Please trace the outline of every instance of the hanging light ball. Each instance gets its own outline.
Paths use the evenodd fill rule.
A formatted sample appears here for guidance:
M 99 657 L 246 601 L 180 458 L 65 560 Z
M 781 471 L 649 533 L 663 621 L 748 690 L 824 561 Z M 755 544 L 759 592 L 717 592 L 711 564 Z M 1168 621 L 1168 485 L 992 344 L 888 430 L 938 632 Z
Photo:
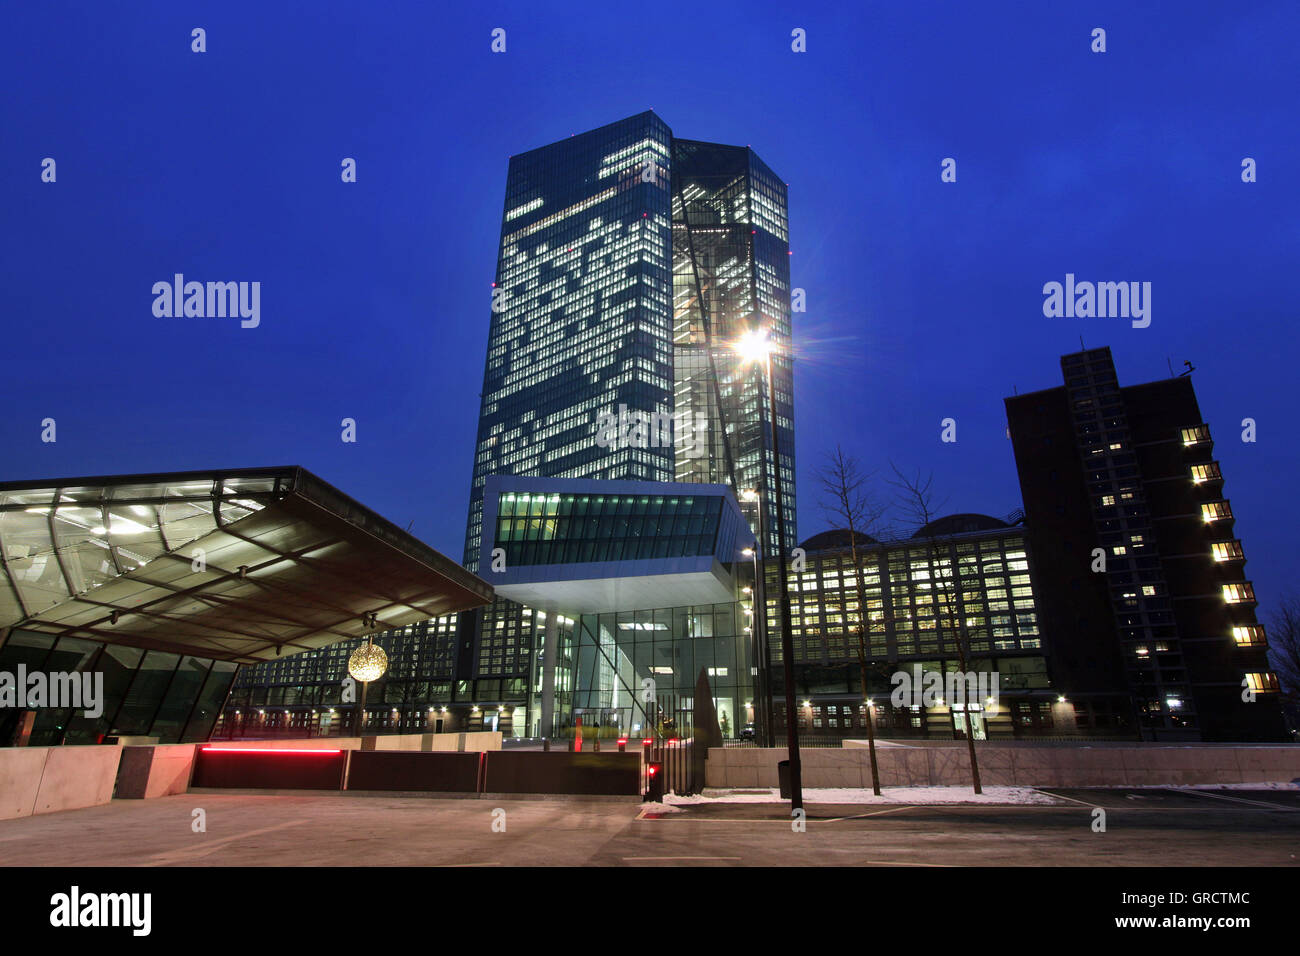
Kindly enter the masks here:
M 387 656 L 383 648 L 368 642 L 355 650 L 350 656 L 348 664 L 348 674 L 356 680 L 363 682 L 370 682 L 376 680 L 385 673 L 388 663 Z

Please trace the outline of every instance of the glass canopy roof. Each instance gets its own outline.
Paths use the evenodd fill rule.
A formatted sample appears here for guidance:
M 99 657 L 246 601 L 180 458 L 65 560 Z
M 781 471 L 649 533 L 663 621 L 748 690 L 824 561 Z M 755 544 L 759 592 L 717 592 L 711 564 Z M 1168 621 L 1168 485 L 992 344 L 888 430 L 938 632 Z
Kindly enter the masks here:
M 0 629 L 15 626 L 51 634 L 81 635 L 120 644 L 184 652 L 245 663 L 317 647 L 484 604 L 492 598 L 491 586 L 302 468 L 280 468 L 0 483 Z

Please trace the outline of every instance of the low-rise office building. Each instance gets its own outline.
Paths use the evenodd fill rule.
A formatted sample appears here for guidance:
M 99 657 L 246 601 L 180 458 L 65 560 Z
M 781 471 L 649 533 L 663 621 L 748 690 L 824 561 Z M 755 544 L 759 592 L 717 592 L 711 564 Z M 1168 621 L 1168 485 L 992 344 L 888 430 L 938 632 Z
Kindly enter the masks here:
M 1003 520 L 984 515 L 964 514 L 938 519 L 909 538 L 881 541 L 859 534 L 857 554 L 865 605 L 860 599 L 848 531 L 827 531 L 802 543 L 804 555 L 790 572 L 792 644 L 798 727 L 813 737 L 865 737 L 866 713 L 857 642 L 864 639 L 869 699 L 876 733 L 883 737 L 961 738 L 972 728 L 977 738 L 1088 734 L 1123 735 L 1129 730 L 1119 701 L 1064 701 L 1049 669 L 1025 530 L 1018 514 Z M 987 687 L 996 673 L 996 694 L 974 702 L 946 700 L 931 705 L 891 702 L 896 675 L 928 672 L 985 674 Z M 785 725 L 775 562 L 769 562 L 766 583 L 767 622 L 773 659 L 774 715 L 778 739 Z

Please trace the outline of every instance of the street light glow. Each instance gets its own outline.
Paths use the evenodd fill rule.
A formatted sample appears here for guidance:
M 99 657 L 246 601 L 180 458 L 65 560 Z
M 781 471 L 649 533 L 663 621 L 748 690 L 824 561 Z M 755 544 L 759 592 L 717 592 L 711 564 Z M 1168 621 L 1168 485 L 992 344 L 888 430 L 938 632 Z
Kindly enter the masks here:
M 769 337 L 766 329 L 746 331 L 733 346 L 734 350 L 747 362 L 764 361 L 775 348 Z

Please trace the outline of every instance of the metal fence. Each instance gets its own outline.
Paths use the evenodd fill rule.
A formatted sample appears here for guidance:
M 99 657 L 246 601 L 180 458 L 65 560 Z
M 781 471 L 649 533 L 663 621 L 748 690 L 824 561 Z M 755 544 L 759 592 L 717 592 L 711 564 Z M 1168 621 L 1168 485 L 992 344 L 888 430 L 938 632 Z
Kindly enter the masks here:
M 798 738 L 798 744 L 800 748 L 810 749 L 823 748 L 841 748 L 845 739 L 858 739 L 827 735 L 807 736 L 800 734 Z M 723 741 L 723 746 L 727 748 L 754 748 L 758 747 L 757 741 L 750 739 L 728 739 Z M 786 747 L 786 738 L 782 733 L 774 743 L 775 747 L 782 748 Z

